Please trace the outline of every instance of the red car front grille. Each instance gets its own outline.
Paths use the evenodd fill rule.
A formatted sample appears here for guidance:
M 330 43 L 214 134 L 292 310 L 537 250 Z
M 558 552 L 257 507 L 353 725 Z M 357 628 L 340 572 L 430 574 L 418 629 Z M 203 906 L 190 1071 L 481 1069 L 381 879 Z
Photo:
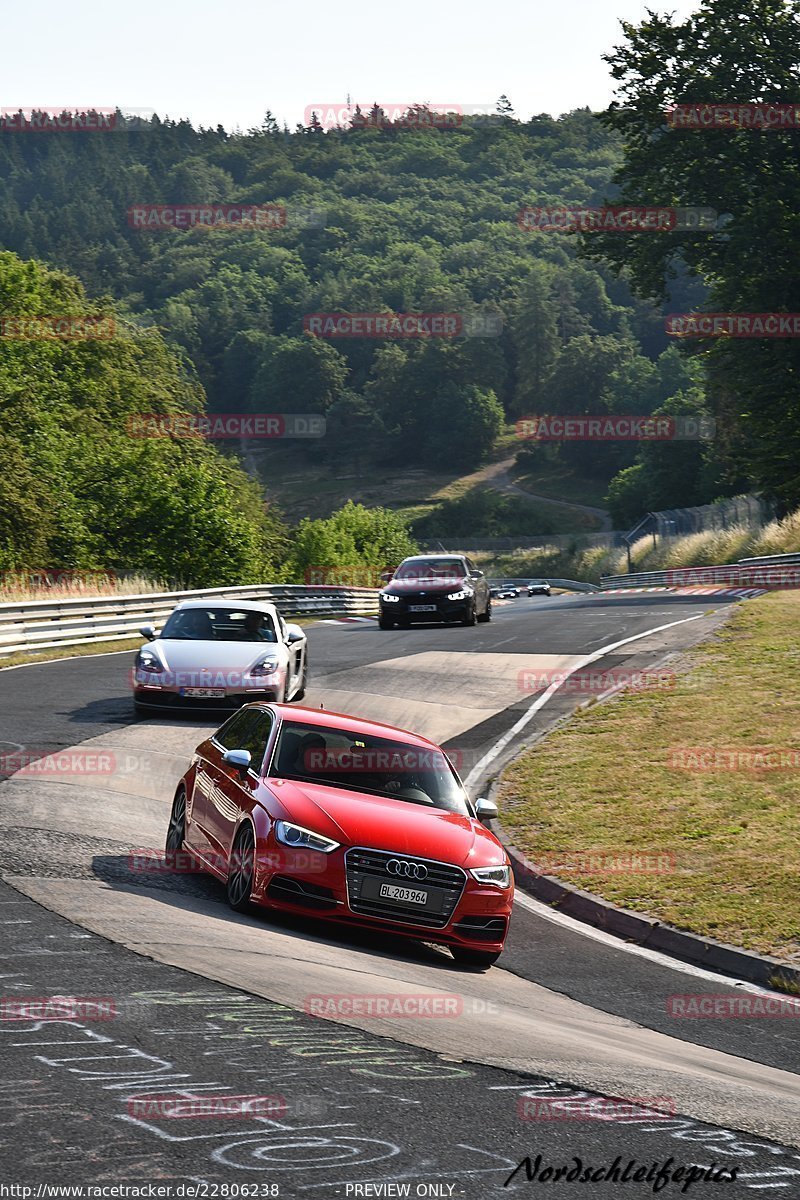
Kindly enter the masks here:
M 451 919 L 466 884 L 466 874 L 461 868 L 436 861 L 391 852 L 361 848 L 347 850 L 345 857 L 346 875 L 349 907 L 357 914 L 391 921 L 397 924 L 411 924 L 433 928 L 443 928 Z M 418 905 L 364 895 L 372 880 L 382 883 L 430 891 L 440 906 L 438 911 L 429 911 Z M 424 879 L 416 878 L 414 874 L 395 873 L 388 868 L 390 863 L 409 864 L 409 869 L 418 864 L 426 869 Z M 406 868 L 402 864 L 399 872 L 404 872 Z

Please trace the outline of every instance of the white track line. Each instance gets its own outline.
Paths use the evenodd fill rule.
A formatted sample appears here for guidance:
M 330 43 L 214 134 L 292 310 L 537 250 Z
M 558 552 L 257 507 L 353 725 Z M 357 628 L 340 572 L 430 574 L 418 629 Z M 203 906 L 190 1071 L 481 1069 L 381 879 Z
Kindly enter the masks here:
M 632 944 L 615 935 L 608 933 L 560 912 L 518 890 L 514 902 L 543 919 L 608 946 L 645 959 L 658 965 L 707 981 L 739 989 L 752 994 L 774 997 L 774 992 L 754 984 L 736 980 L 678 960 L 656 950 Z M 465 780 L 467 790 L 475 780 L 560 688 L 572 674 L 622 646 L 673 627 L 700 619 L 704 614 L 699 614 L 692 617 L 669 623 L 608 645 L 577 662 L 575 666 L 534 701 L 522 717 L 475 766 Z M 608 694 L 620 689 L 612 688 Z
M 707 969 L 674 959 L 668 955 L 650 948 L 629 943 L 620 938 L 551 908 L 542 902 L 518 890 L 514 901 L 544 920 L 613 948 L 645 959 L 658 965 L 707 981 L 756 995 L 774 998 L 777 993 L 773 990 L 713 972 Z M 800 1000 L 787 995 L 784 998 L 788 1004 L 794 1003 L 800 1011 Z
M 562 686 L 573 673 L 580 670 L 622 646 L 674 627 L 701 619 L 706 614 L 697 615 L 668 623 L 607 645 L 593 653 L 577 661 L 573 667 L 547 688 L 543 694 L 535 699 L 523 715 L 474 766 L 464 781 L 467 791 L 487 768 Z
M 129 648 L 124 650 L 109 652 L 99 652 L 95 654 L 72 655 L 50 659 L 44 659 L 37 661 L 0 667 L 0 673 L 4 671 L 10 671 L 35 666 L 48 665 L 52 663 L 60 663 L 82 659 L 88 659 L 96 657 L 102 657 L 126 654 L 131 655 L 135 652 L 135 648 Z M 138 636 L 130 640 L 139 640 Z

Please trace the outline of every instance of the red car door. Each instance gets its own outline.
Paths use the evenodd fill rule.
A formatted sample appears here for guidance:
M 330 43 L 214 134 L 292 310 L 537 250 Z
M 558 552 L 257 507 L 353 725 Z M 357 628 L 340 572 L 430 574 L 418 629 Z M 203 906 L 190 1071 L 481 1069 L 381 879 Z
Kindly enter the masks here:
M 207 798 L 206 823 L 208 837 L 213 852 L 226 869 L 233 835 L 241 813 L 251 811 L 260 777 L 264 758 L 274 723 L 273 715 L 269 710 L 257 707 L 248 707 L 242 711 L 213 738 L 216 760 L 211 768 L 213 783 Z M 230 750 L 247 750 L 251 756 L 251 768 L 246 774 L 223 762 L 224 753 Z

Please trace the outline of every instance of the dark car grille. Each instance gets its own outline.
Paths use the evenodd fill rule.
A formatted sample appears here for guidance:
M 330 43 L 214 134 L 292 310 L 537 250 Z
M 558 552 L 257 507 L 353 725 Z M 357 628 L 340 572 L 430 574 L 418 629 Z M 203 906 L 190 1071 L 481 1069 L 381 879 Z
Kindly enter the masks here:
M 470 916 L 465 918 L 456 924 L 454 931 L 473 940 L 491 942 L 502 942 L 505 936 L 508 919 L 504 917 L 492 917 Z
M 349 905 L 352 911 L 359 914 L 384 919 L 399 924 L 412 924 L 442 929 L 450 920 L 466 884 L 466 874 L 461 868 L 435 861 L 393 852 L 356 848 L 347 851 L 345 856 L 346 874 Z M 412 904 L 405 904 L 362 896 L 364 883 L 368 878 L 412 888 L 417 884 L 423 888 L 434 888 L 443 893 L 442 910 L 436 913 L 422 912 Z M 424 863 L 428 873 L 423 881 L 419 881 L 390 873 L 386 867 L 390 860 L 413 863 Z
M 313 884 L 306 881 L 301 881 L 285 876 L 276 875 L 272 877 L 266 892 L 268 897 L 284 902 L 312 908 L 335 908 L 337 904 L 336 897 L 330 889 Z

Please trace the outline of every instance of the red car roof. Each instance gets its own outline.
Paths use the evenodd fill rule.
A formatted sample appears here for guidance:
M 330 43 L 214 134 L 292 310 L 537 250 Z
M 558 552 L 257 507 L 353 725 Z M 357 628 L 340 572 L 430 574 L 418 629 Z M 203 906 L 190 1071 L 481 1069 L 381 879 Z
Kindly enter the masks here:
M 402 736 L 403 740 L 415 745 L 439 748 L 437 744 L 417 734 L 389 724 L 373 721 L 350 714 L 345 714 L 322 709 L 291 704 L 273 703 L 268 706 L 279 714 L 281 718 L 298 723 L 327 726 L 334 729 L 364 733 L 380 737 L 385 736 L 387 732 Z

